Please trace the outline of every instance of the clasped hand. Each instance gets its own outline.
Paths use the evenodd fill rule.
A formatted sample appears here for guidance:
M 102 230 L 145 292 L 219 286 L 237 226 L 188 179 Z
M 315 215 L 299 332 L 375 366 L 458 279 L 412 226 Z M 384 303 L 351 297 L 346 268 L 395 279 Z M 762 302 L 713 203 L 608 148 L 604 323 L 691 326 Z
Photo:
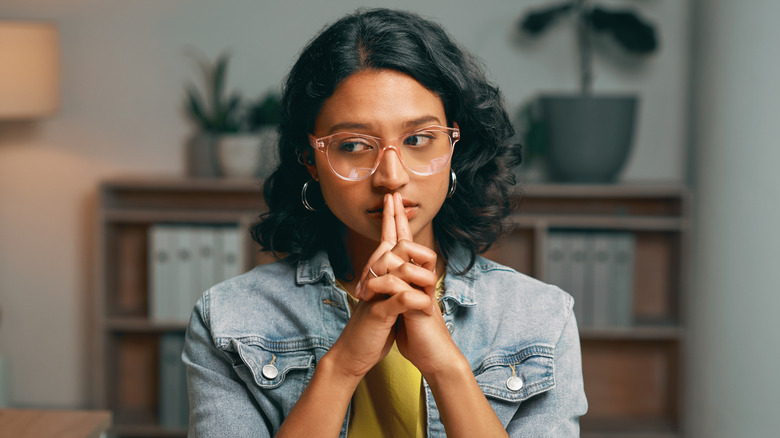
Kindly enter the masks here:
M 386 194 L 384 201 L 380 243 L 369 259 L 362 273 L 356 291 L 356 296 L 360 301 L 355 312 L 332 349 L 340 355 L 339 365 L 350 375 L 362 377 L 387 354 L 395 340 L 401 353 L 420 370 L 423 376 L 444 368 L 457 348 L 449 335 L 435 296 L 437 255 L 433 250 L 414 241 L 404 209 L 401 194 Z

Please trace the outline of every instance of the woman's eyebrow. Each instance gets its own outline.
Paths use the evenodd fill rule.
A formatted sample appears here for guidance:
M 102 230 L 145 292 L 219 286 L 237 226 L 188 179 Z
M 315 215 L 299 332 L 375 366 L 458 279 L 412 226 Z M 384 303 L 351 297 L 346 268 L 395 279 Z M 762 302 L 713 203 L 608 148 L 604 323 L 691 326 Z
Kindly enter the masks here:
M 371 127 L 369 124 L 350 122 L 342 122 L 332 126 L 329 130 L 327 134 L 331 134 L 342 131 L 357 130 L 363 130 L 368 129 Z
M 329 129 L 328 133 L 329 135 L 334 133 L 353 130 L 364 130 L 371 129 L 372 125 L 371 124 L 355 122 L 342 122 L 334 125 Z M 403 122 L 402 127 L 405 129 L 414 128 L 426 125 L 432 123 L 442 124 L 441 120 L 437 117 L 433 115 L 425 115 L 414 119 Z
M 424 125 L 431 123 L 435 123 L 442 124 L 441 120 L 437 117 L 433 115 L 426 115 L 406 122 L 402 125 L 406 128 L 418 127 Z

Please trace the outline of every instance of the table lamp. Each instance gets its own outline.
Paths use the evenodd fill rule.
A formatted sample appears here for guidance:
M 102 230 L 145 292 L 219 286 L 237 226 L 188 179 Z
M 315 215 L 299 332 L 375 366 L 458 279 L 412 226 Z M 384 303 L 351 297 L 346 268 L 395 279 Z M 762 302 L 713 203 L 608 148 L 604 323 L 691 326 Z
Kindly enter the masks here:
M 52 23 L 38 21 L 8 20 L 0 20 L 0 120 L 30 120 L 52 115 L 58 108 L 59 83 L 58 72 L 59 68 L 57 27 Z

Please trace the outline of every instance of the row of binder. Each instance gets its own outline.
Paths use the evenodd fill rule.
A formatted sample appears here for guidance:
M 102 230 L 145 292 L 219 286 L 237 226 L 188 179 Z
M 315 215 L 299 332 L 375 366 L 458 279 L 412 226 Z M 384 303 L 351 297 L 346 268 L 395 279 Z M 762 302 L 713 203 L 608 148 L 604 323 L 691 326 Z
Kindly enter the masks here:
M 240 274 L 245 264 L 241 235 L 237 226 L 194 226 L 175 224 L 154 224 L 149 229 L 149 259 L 150 285 L 149 314 L 152 320 L 171 322 L 188 322 L 194 304 L 205 290 L 219 282 Z
M 557 230 L 548 233 L 544 274 L 545 281 L 557 285 L 572 295 L 575 301 L 574 309 L 580 327 L 625 327 L 634 324 L 633 301 L 634 266 L 636 239 L 633 233 L 623 232 L 569 231 Z

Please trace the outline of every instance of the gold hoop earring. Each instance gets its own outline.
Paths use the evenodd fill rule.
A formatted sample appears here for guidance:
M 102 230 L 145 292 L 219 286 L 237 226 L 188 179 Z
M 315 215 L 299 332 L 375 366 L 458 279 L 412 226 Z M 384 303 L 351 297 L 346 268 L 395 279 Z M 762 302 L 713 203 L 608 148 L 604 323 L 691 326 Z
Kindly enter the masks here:
M 304 184 L 302 188 L 301 195 L 301 201 L 303 205 L 308 211 L 317 212 L 319 211 L 310 204 L 307 198 L 307 191 L 310 183 L 316 180 L 312 179 L 311 179 Z
M 451 181 L 450 187 L 446 197 L 450 199 L 453 195 L 455 191 L 457 184 L 457 178 L 455 172 L 451 169 L 450 173 L 450 177 Z

